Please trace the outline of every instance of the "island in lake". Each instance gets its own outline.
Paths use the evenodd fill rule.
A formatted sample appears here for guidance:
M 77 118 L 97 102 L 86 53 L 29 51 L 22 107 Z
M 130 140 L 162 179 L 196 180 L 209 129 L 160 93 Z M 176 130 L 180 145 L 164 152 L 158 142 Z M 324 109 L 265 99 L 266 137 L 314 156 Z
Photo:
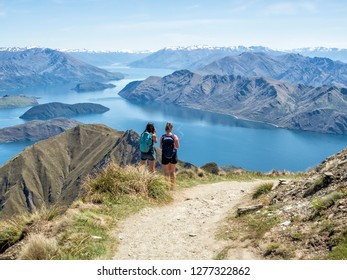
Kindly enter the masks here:
M 20 118 L 27 120 L 44 120 L 61 117 L 71 117 L 76 115 L 87 114 L 97 114 L 104 113 L 110 109 L 100 104 L 90 103 L 66 104 L 58 102 L 53 102 L 51 103 L 41 104 L 31 108 L 23 114 Z
M 73 88 L 71 89 L 77 92 L 86 92 L 97 91 L 101 91 L 109 88 L 113 88 L 116 87 L 115 85 L 111 84 L 106 84 L 98 82 L 88 82 L 84 83 L 81 83 L 77 84 L 75 88 Z

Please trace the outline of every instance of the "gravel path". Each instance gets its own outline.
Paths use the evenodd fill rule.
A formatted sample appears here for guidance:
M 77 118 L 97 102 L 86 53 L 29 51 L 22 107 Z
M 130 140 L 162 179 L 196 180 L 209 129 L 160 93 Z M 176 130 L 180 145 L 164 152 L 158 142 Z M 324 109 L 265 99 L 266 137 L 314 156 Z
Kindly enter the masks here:
M 227 215 L 235 212 L 235 207 L 241 202 L 246 199 L 248 194 L 258 185 L 263 181 L 249 182 L 233 182 L 224 182 L 198 186 L 180 191 L 174 194 L 174 201 L 168 205 L 154 208 L 147 208 L 132 216 L 124 220 L 120 225 L 116 233 L 120 243 L 118 249 L 113 259 L 148 260 L 182 260 L 186 259 L 193 260 L 211 260 L 227 245 L 226 241 L 216 240 L 215 235 L 217 230 L 225 221 Z M 244 248 L 240 244 L 240 248 L 229 250 L 228 259 L 258 259 L 256 255 L 248 249 Z

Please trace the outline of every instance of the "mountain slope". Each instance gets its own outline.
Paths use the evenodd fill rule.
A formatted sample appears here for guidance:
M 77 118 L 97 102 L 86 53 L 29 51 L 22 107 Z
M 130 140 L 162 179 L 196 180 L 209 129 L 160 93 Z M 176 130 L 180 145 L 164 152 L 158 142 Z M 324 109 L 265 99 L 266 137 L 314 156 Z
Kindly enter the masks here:
M 15 51 L 0 51 L 0 90 L 12 89 L 33 86 L 79 82 L 102 81 L 111 80 L 117 80 L 123 78 L 123 75 L 119 73 L 112 73 L 88 64 L 77 59 L 67 54 L 51 49 L 32 48 L 30 49 Z
M 288 54 L 277 56 L 273 56 L 263 53 L 251 53 L 243 53 L 237 56 L 229 56 L 213 62 L 206 66 L 199 69 L 197 72 L 203 74 L 234 75 L 238 75 L 246 77 L 255 76 L 261 76 L 285 81 L 296 84 L 303 84 L 311 86 L 331 85 L 342 86 L 347 86 L 347 64 L 326 58 L 312 58 L 306 57 L 296 54 Z
M 186 107 L 232 115 L 246 119 L 271 123 L 275 125 L 288 128 L 321 132 L 326 133 L 347 134 L 347 88 L 321 86 L 317 88 L 301 85 L 294 85 L 281 81 L 259 77 L 250 77 L 209 75 L 204 76 L 185 70 L 181 70 L 164 77 L 152 77 L 140 82 L 132 82 L 120 91 L 119 95 L 134 102 L 141 103 L 153 102 L 174 104 Z
M 68 206 L 78 197 L 83 179 L 89 174 L 93 174 L 105 166 L 108 162 L 112 160 L 121 165 L 134 164 L 139 161 L 138 136 L 134 131 L 119 132 L 103 125 L 80 125 L 66 131 L 54 137 L 38 142 L 27 148 L 0 168 L 0 217 L 11 216 L 18 213 L 30 212 L 42 206 L 49 206 L 57 203 L 63 206 Z

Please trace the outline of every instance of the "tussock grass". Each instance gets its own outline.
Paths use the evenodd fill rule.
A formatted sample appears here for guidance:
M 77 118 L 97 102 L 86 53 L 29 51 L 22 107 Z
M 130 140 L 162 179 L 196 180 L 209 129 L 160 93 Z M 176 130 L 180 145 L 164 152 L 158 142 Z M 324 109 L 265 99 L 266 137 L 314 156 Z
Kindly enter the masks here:
M 5 221 L 1 221 L 0 224 L 1 231 L 0 232 L 0 253 L 2 253 L 10 247 L 19 241 L 23 238 L 25 234 L 26 224 L 21 223 L 21 221 L 16 219 L 12 219 Z
M 58 245 L 56 240 L 53 238 L 48 238 L 46 237 L 42 234 L 34 234 L 36 235 L 31 235 L 20 253 L 18 259 L 23 260 L 51 260 L 55 258 L 59 251 Z
M 144 166 L 131 166 L 121 167 L 113 163 L 111 163 L 95 177 L 88 177 L 83 185 L 86 192 L 86 198 L 91 197 L 91 200 L 102 201 L 100 195 L 105 194 L 109 196 L 117 197 L 123 195 L 141 195 L 161 201 L 165 201 L 169 199 L 168 193 L 166 190 L 166 184 L 163 177 L 149 172 Z
M 61 215 L 61 208 L 57 206 L 53 206 L 51 207 L 43 207 L 31 214 L 18 215 L 8 220 L 0 220 L 0 227 L 1 228 L 0 235 L 0 253 L 3 253 L 5 250 L 21 240 L 26 236 L 29 229 L 31 227 L 36 223 L 43 221 L 50 221 L 57 217 Z

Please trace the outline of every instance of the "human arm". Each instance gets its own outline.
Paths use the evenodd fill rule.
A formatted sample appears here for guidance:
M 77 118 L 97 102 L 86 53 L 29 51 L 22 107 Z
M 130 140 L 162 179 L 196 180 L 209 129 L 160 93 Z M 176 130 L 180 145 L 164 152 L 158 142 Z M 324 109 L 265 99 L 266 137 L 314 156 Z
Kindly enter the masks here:
M 152 139 L 153 143 L 157 143 L 157 137 L 155 133 L 152 134 Z
M 174 135 L 174 144 L 175 148 L 179 148 L 180 144 L 179 145 L 179 140 L 177 136 L 178 135 Z

